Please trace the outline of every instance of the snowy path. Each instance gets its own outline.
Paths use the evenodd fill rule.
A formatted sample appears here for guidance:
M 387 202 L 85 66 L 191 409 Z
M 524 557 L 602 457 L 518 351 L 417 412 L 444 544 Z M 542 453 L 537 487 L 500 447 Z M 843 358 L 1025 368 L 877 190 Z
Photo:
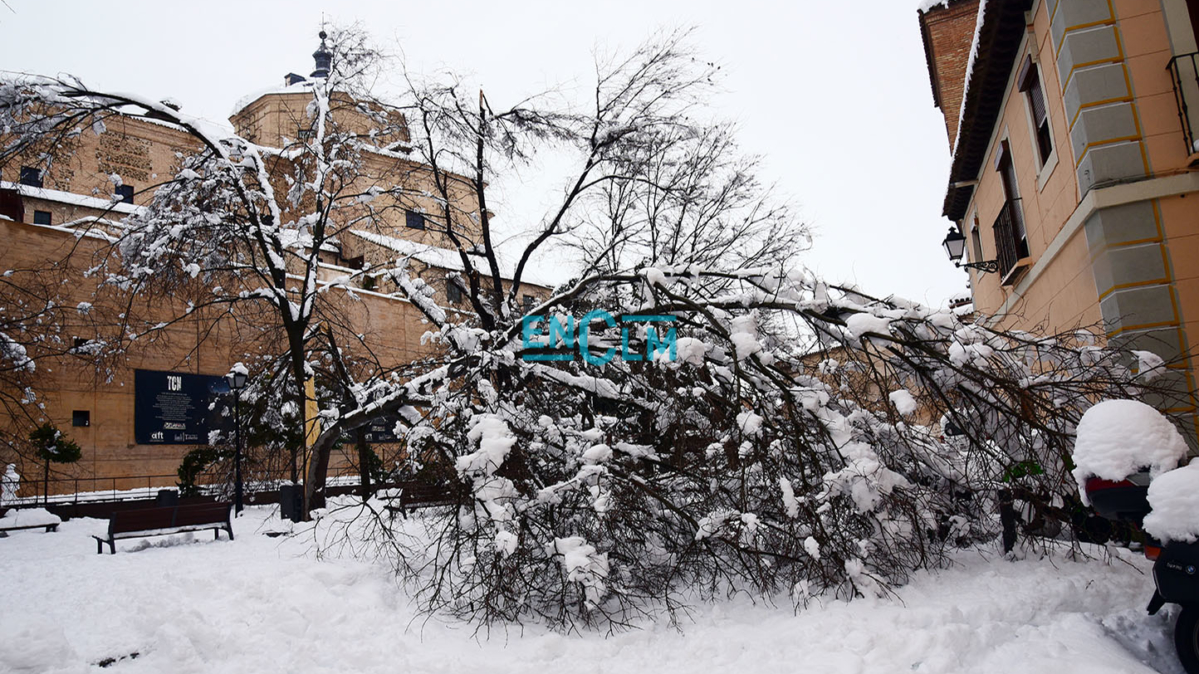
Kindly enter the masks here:
M 928 673 L 997 672 L 1177 673 L 1165 618 L 1143 615 L 1153 581 L 1126 565 L 1029 560 L 1013 563 L 966 554 L 955 567 L 935 576 L 922 575 L 899 592 L 904 602 L 836 602 L 798 614 L 739 601 L 698 608 L 683 635 L 658 625 L 612 637 L 559 635 L 533 629 L 477 643 L 469 626 L 420 620 L 383 569 L 354 561 L 315 562 L 297 540 L 272 539 L 255 532 L 267 511 L 252 508 L 235 524 L 238 540 L 213 542 L 210 534 L 118 543 L 118 554 L 98 556 L 89 534 L 102 531 L 106 523 L 85 519 L 64 523 L 58 533 L 22 532 L 0 541 L 0 672 L 443 672 L 457 674 L 523 672 L 650 672 L 657 674 L 713 672 Z M 102 670 L 94 663 L 139 652 Z

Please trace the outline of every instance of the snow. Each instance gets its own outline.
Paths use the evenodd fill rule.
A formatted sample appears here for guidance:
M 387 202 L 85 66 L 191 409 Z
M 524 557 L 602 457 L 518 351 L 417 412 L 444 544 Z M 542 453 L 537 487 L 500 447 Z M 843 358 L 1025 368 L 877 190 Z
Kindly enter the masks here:
M 15 535 L 0 541 L 0 586 L 6 605 L 0 616 L 0 660 L 10 671 L 61 674 L 96 670 L 100 660 L 120 658 L 111 671 L 239 674 L 245 672 L 475 673 L 498 674 L 559 671 L 770 674 L 815 671 L 825 674 L 977 674 L 1057 671 L 1096 674 L 1175 672 L 1168 611 L 1151 618 L 1142 609 L 1154 586 L 1144 559 L 1128 556 L 1129 565 L 1053 558 L 1009 562 L 994 554 L 959 554 L 953 567 L 937 574 L 917 573 L 893 600 L 860 600 L 848 603 L 817 598 L 796 614 L 783 597 L 774 606 L 739 596 L 713 605 L 698 604 L 677 630 L 663 620 L 612 635 L 552 633 L 536 625 L 478 631 L 460 622 L 420 614 L 387 567 L 327 554 L 321 562 L 312 552 L 313 528 L 297 524 L 295 537 L 268 538 L 264 532 L 285 529 L 267 508 L 251 507 L 234 522 L 236 541 L 187 534 L 118 544 L 118 554 L 97 556 L 91 535 L 104 532 L 104 521 L 85 519 L 66 521 L 55 535 Z M 581 539 L 555 542 L 565 573 L 598 581 L 603 568 Z
M 461 457 L 457 461 L 457 470 L 463 474 L 476 473 L 491 476 L 503 463 L 516 440 L 511 434 L 506 422 L 499 416 L 487 414 L 476 417 L 472 428 L 468 435 L 469 439 L 479 443 L 479 450 Z
M 734 318 L 730 323 L 730 332 L 729 339 L 733 343 L 738 361 L 742 360 L 756 353 L 762 352 L 762 346 L 758 340 L 757 329 L 757 317 L 755 312 L 747 315 Z
M 921 13 L 926 13 L 934 8 L 943 7 L 947 7 L 949 0 L 920 0 L 916 10 Z
M 737 414 L 737 424 L 740 429 L 745 435 L 750 436 L 758 435 L 764 421 L 763 417 L 751 411 L 745 411 Z
M 305 80 L 291 85 L 265 87 L 250 93 L 238 99 L 235 103 L 229 115 L 231 117 L 235 116 L 248 106 L 259 99 L 266 95 L 279 94 L 309 93 L 311 91 L 313 82 Z
M 29 508 L 25 509 L 10 509 L 0 520 L 0 529 L 12 527 L 41 526 L 62 523 L 61 518 L 51 513 L 44 508 Z
M 916 412 L 917 408 L 916 402 L 912 394 L 907 389 L 901 389 L 892 392 L 888 395 L 890 400 L 900 414 L 906 416 L 910 415 Z
M 642 274 L 647 282 L 650 286 L 659 286 L 664 288 L 668 286 L 665 274 L 660 269 L 650 267 L 642 270 Z
M 1185 440 L 1167 418 L 1147 404 L 1131 400 L 1105 400 L 1088 409 L 1078 424 L 1076 443 L 1073 455 L 1075 466 L 1073 474 L 1085 502 L 1085 480 L 1092 476 L 1114 481 L 1119 481 L 1143 468 L 1149 469 L 1152 478 L 1176 467 L 1188 450 Z
M 565 538 L 555 538 L 554 547 L 556 553 L 562 555 L 562 566 L 567 573 L 569 581 L 579 583 L 584 586 L 588 602 L 595 603 L 604 594 L 604 581 L 610 572 L 606 553 L 601 554 L 581 537 L 574 536 Z
M 360 230 L 348 230 L 353 234 L 365 240 L 389 249 L 402 255 L 411 257 L 428 265 L 455 271 L 464 271 L 460 256 L 457 251 L 428 245 L 408 240 Z
M 820 560 L 820 546 L 817 540 L 813 536 L 808 536 L 804 541 L 803 546 L 806 553 L 815 560 Z
M 799 503 L 795 496 L 792 483 L 786 478 L 780 478 L 780 488 L 785 509 L 788 517 L 794 519 L 799 517 Z
M 458 250 L 438 247 L 409 240 L 361 230 L 347 230 L 352 234 L 369 242 L 391 250 L 403 256 L 415 259 L 427 265 L 453 271 L 465 271 Z M 526 267 L 522 274 L 522 283 L 550 286 L 551 284 L 545 281 L 533 270 Z M 498 250 L 497 257 L 501 271 L 501 276 L 506 280 L 511 280 L 515 265 L 508 265 Z M 472 263 L 478 270 L 486 269 L 487 262 L 484 257 L 471 253 L 467 253 L 473 257 Z
M 846 325 L 855 341 L 859 341 L 868 333 L 874 333 L 882 335 L 890 335 L 890 320 L 883 318 L 877 317 L 867 313 L 856 313 L 846 318 Z
M 1137 372 L 1139 377 L 1145 381 L 1151 381 L 1164 373 L 1165 363 L 1164 359 L 1152 352 L 1141 350 L 1133 350 L 1131 353 L 1137 358 L 1138 364 Z
M 4 474 L 0 478 L 0 506 L 9 503 L 16 499 L 16 495 L 19 490 L 20 476 L 16 470 L 16 465 L 10 463 L 7 466 Z
M 953 153 L 954 157 L 958 148 L 965 111 L 967 96 L 970 88 L 974 65 L 978 55 L 980 34 L 985 18 L 987 0 L 979 0 L 975 27 L 964 79 L 958 119 L 957 131 L 953 144 Z
M 682 362 L 698 366 L 703 366 L 705 356 L 711 347 L 706 343 L 699 339 L 691 337 L 678 337 L 676 340 L 676 362 Z
M 909 483 L 903 476 L 885 467 L 879 457 L 868 444 L 860 442 L 851 442 L 839 449 L 847 464 L 841 469 L 824 475 L 825 490 L 820 498 L 824 499 L 833 494 L 846 494 L 850 496 L 859 511 L 863 513 L 873 512 L 880 504 L 883 498 L 896 489 L 909 487 Z
M 87 196 L 63 191 L 36 187 L 5 181 L 0 181 L 0 189 L 6 189 L 17 190 L 23 197 L 41 199 L 81 207 L 127 214 L 138 213 L 144 211 L 142 207 L 120 201 Z
M 1144 530 L 1161 541 L 1178 541 L 1193 542 L 1199 539 L 1199 462 L 1193 462 L 1187 466 L 1164 473 L 1151 482 L 1148 491 L 1148 500 L 1152 510 L 1144 519 Z
M 597 444 L 585 451 L 581 457 L 584 463 L 592 465 L 606 463 L 612 458 L 613 454 L 612 448 L 605 444 Z

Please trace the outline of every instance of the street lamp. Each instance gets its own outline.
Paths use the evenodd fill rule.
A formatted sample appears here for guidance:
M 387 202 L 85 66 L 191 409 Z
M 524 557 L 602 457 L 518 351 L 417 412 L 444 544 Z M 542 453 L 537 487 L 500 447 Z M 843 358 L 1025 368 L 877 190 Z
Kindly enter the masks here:
M 242 459 L 242 447 L 240 435 L 240 392 L 246 385 L 248 377 L 248 371 L 241 362 L 235 364 L 229 373 L 225 377 L 230 388 L 234 395 L 235 403 L 235 513 L 240 514 L 243 509 L 243 483 L 241 467 Z
M 950 260 L 959 268 L 969 268 L 976 269 L 985 273 L 997 273 L 999 269 L 997 260 L 982 261 L 973 263 L 961 261 L 964 255 L 966 243 L 966 238 L 959 230 L 951 226 L 947 235 L 942 244 Z

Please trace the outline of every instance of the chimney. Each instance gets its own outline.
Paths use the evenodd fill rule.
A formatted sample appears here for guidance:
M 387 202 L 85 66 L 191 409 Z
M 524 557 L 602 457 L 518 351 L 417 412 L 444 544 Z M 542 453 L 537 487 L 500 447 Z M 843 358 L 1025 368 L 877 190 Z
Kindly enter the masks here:
M 288 73 L 285 77 L 285 86 L 291 86 L 306 81 L 306 78 L 300 75 L 293 73 Z

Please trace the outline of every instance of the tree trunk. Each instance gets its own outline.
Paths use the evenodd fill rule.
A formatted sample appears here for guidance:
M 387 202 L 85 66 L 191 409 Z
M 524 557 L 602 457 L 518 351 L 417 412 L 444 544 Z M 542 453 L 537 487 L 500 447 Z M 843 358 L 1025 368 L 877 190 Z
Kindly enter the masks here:
M 304 517 L 307 522 L 310 511 L 325 506 L 325 490 L 327 471 L 329 459 L 334 442 L 334 436 L 323 434 L 310 449 L 310 453 L 304 486 Z
M 1018 515 L 1015 509 L 1013 496 L 1010 490 L 1004 489 L 998 491 L 1003 549 L 1005 554 L 1013 551 L 1017 538 L 1017 523 Z
M 371 485 L 369 453 L 370 450 L 366 442 L 365 431 L 363 426 L 356 430 L 356 441 L 360 474 L 360 496 L 364 502 L 370 498 L 371 492 Z

